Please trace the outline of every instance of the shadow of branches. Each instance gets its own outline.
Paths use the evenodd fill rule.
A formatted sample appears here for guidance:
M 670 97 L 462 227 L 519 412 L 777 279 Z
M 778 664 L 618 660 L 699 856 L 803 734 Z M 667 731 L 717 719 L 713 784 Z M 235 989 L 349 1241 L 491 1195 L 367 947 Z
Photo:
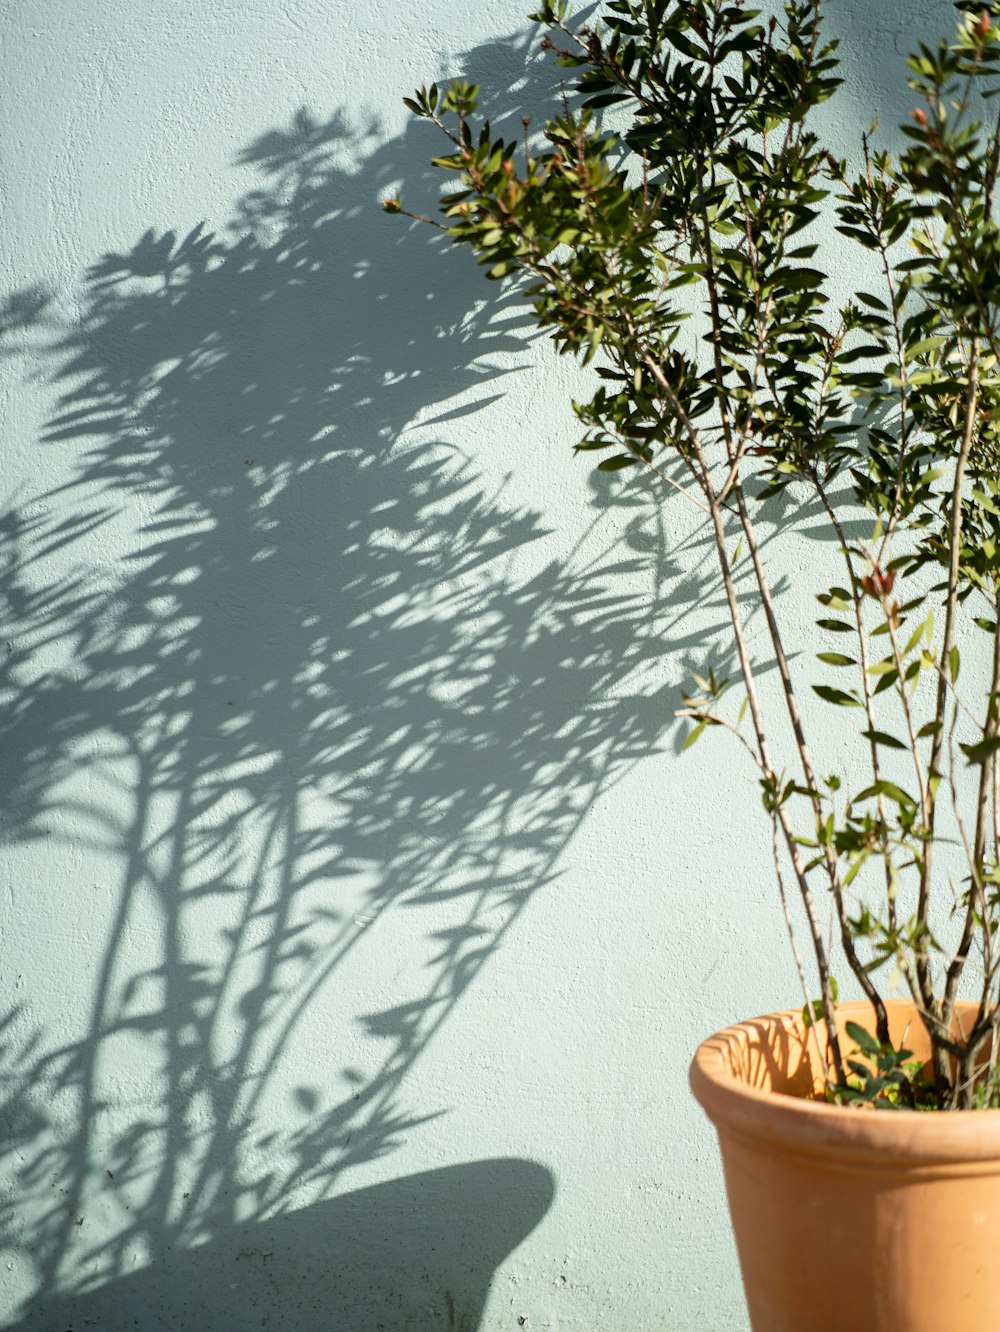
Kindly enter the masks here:
M 594 800 L 662 738 L 673 708 L 648 665 L 688 646 L 679 622 L 705 595 L 697 574 L 672 585 L 656 515 L 637 499 L 608 513 L 598 487 L 592 527 L 569 560 L 552 552 L 540 514 L 485 486 L 457 448 L 527 352 L 523 316 L 499 290 L 488 303 L 476 274 L 376 212 L 374 198 L 428 154 L 422 126 L 395 141 L 302 113 L 243 154 L 259 183 L 241 199 L 229 231 L 147 232 L 128 253 L 104 255 L 85 278 L 75 321 L 60 325 L 37 289 L 7 304 L 5 327 L 34 335 L 57 395 L 41 447 L 72 459 L 68 480 L 13 505 L 3 517 L 0 576 L 7 649 L 2 665 L 3 813 L 7 846 L 58 841 L 106 867 L 112 882 L 66 884 L 67 911 L 99 920 L 81 1011 L 56 1030 L 37 1020 L 30 998 L 10 1007 L 0 1033 L 8 1189 L 0 1207 L 3 1243 L 27 1253 L 38 1318 L 64 1316 L 65 1299 L 218 1238 L 341 1195 L 350 1171 L 389 1153 L 440 1107 L 411 1104 L 407 1075 L 537 893 L 556 878 L 560 859 Z M 473 52 L 468 64 L 529 82 L 536 77 L 520 42 Z M 376 976 L 361 1002 L 339 992 L 337 975 L 362 950 Z M 434 188 L 423 176 L 407 185 L 410 199 Z M 393 985 L 393 948 L 407 966 Z M 14 890 L 27 912 L 32 885 Z

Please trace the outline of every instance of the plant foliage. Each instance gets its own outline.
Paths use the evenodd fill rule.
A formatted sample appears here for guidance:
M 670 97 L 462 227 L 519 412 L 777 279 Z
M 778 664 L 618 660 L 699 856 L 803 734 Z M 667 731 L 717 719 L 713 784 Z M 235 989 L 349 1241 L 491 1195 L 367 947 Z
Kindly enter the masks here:
M 469 83 L 421 88 L 407 105 L 446 136 L 437 164 L 452 179 L 438 227 L 471 250 L 490 278 L 516 280 L 558 349 L 594 366 L 598 387 L 588 402 L 573 405 L 585 431 L 576 449 L 597 454 L 601 471 L 644 471 L 665 497 L 681 492 L 702 509 L 712 534 L 743 688 L 731 706 L 726 681 L 697 679 L 683 707 L 692 743 L 710 726 L 729 730 L 757 767 L 765 810 L 773 823 L 779 888 L 789 870 L 800 897 L 820 985 L 815 1000 L 800 962 L 807 1012 L 826 1023 L 829 1088 L 841 1100 L 957 1108 L 995 1102 L 1000 967 L 1000 239 L 994 209 L 1000 140 L 990 99 L 1000 92 L 999 8 L 962 3 L 953 39 L 920 45 L 908 63 L 915 106 L 895 154 L 862 137 L 856 169 L 832 154 L 813 130 L 814 111 L 838 89 L 836 42 L 824 34 L 820 0 L 787 0 L 778 19 L 737 0 L 611 0 L 594 23 L 573 20 L 565 0 L 548 0 L 532 18 L 572 86 L 545 127 L 514 142 L 493 135 Z M 806 694 L 789 658 L 760 530 L 763 505 L 789 489 L 810 495 L 829 523 L 842 573 L 818 595 L 819 671 Z M 744 629 L 747 605 L 737 592 L 730 553 L 737 538 L 751 563 L 755 600 L 767 624 L 792 743 L 791 774 L 776 763 Z M 844 709 L 843 726 L 864 739 L 867 770 L 818 775 L 807 736 L 813 707 Z M 934 1051 L 924 1079 L 890 1041 L 883 991 L 892 982 L 909 988 Z M 850 1031 L 858 1049 L 847 1058 L 836 1034 L 832 954 L 837 951 L 872 1004 L 874 1032 Z M 861 247 L 880 280 L 836 308 L 830 298 L 830 221 L 849 245 Z M 964 878 L 953 887 L 940 864 L 946 842 L 961 847 Z M 964 1032 L 956 1028 L 955 1007 L 963 981 L 979 1002 Z M 823 932 L 823 898 L 833 899 L 834 938 Z M 965 645 L 982 667 L 960 676 Z

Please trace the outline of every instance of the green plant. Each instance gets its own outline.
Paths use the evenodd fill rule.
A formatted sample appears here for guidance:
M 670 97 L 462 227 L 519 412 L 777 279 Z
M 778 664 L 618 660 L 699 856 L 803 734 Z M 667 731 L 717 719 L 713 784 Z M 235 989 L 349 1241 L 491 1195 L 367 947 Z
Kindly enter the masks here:
M 847 1085 L 834 1089 L 833 1098 L 843 1103 L 871 1104 L 878 1108 L 913 1108 L 936 1107 L 935 1089 L 923 1079 L 923 1068 L 920 1062 L 913 1060 L 911 1051 L 903 1047 L 896 1048 L 878 1040 L 858 1024 L 848 1021 L 845 1032 L 857 1043 L 857 1048 L 847 1060 L 847 1066 L 853 1076 L 848 1078 Z
M 832 154 L 812 130 L 813 113 L 838 87 L 836 43 L 823 36 L 820 0 L 786 0 L 781 17 L 766 18 L 739 0 L 612 0 L 594 25 L 573 22 L 564 0 L 548 0 L 533 18 L 573 86 L 539 134 L 526 121 L 523 142 L 497 140 L 477 117 L 477 90 L 466 83 L 421 89 L 407 105 L 447 136 L 437 165 L 457 179 L 434 226 L 472 249 L 491 277 L 521 283 L 539 328 L 596 372 L 594 396 L 573 406 L 586 432 L 576 449 L 603 453 L 600 470 L 644 469 L 663 497 L 682 496 L 702 510 L 717 556 L 743 696 L 730 704 L 730 680 L 697 676 L 679 714 L 691 722 L 690 744 L 711 726 L 727 729 L 754 763 L 774 833 L 775 867 L 809 1014 L 827 1026 L 829 1088 L 840 1099 L 914 1103 L 907 1052 L 892 1049 L 883 994 L 888 980 L 908 986 L 932 1041 L 929 1102 L 946 1109 L 997 1103 L 995 1062 L 1000 1024 L 1000 475 L 1000 232 L 994 219 L 1000 128 L 985 130 L 979 118 L 1000 88 L 1000 0 L 984 10 L 963 0 L 955 39 L 919 49 L 908 65 L 916 103 L 900 153 L 878 150 L 863 136 L 855 170 Z M 843 574 L 819 594 L 823 673 L 811 690 L 864 739 L 866 771 L 819 772 L 808 740 L 811 712 L 788 649 L 761 532 L 771 502 L 785 491 L 790 501 L 811 500 L 825 518 Z M 764 615 L 792 749 L 786 766 L 775 758 L 744 626 L 748 603 L 736 587 L 734 546 L 750 563 L 754 604 Z M 859 1083 L 834 1030 L 833 950 L 837 948 L 873 1007 L 874 1034 L 854 1037 L 874 1070 Z M 822 217 L 871 256 L 880 284 L 831 310 Z M 818 975 L 819 999 L 812 999 L 783 883 L 789 872 L 798 890 Z M 963 981 L 980 1001 L 971 1027 L 956 1035 L 954 1007 Z M 834 939 L 824 935 L 822 898 L 833 899 Z M 963 862 L 954 888 L 946 859 L 957 846 Z M 864 516 L 867 536 L 851 536 Z

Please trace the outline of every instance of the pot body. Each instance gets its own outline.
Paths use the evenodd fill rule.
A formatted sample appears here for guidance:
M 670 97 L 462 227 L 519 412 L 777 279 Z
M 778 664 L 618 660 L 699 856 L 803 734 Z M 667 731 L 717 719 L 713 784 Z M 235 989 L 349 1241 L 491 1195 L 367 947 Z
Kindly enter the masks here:
M 945 1113 L 859 1110 L 806 1099 L 822 1087 L 813 1033 L 806 1034 L 799 1013 L 772 1014 L 724 1030 L 700 1045 L 691 1067 L 691 1088 L 717 1129 L 731 1214 L 753 1332 L 999 1332 L 1000 1320 L 1000 1110 Z M 892 1039 L 926 1060 L 931 1050 L 922 1023 L 908 1000 L 888 1004 Z M 842 1051 L 848 1056 L 854 1045 L 843 1029 L 849 1020 L 873 1030 L 872 1010 L 867 1003 L 837 1005 Z M 973 1005 L 965 1005 L 956 1019 L 968 1021 Z

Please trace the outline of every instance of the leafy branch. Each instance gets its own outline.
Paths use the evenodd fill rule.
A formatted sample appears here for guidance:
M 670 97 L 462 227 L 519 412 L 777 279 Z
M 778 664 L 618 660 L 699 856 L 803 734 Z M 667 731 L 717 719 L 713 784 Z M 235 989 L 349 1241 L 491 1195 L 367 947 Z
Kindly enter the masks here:
M 838 88 L 836 43 L 824 37 L 820 0 L 785 0 L 782 16 L 765 20 L 736 0 L 609 0 L 597 21 L 576 23 L 565 0 L 546 0 L 535 16 L 544 47 L 573 81 L 545 126 L 510 141 L 493 135 L 471 84 L 422 87 L 407 105 L 445 136 L 448 151 L 432 160 L 453 179 L 435 227 L 472 251 L 491 279 L 516 283 L 558 350 L 593 368 L 595 392 L 574 408 L 585 432 L 576 449 L 608 473 L 638 468 L 663 499 L 680 494 L 708 519 L 745 700 L 735 722 L 725 713 L 725 683 L 708 674 L 677 715 L 692 724 L 686 747 L 714 727 L 732 736 L 754 762 L 772 830 L 778 888 L 810 1017 L 821 1016 L 831 1056 L 825 1072 L 841 1099 L 962 1107 L 998 1098 L 1000 868 L 1000 232 L 992 214 L 1000 155 L 1000 122 L 984 131 L 972 109 L 1000 92 L 999 0 L 983 10 L 963 0 L 957 34 L 912 56 L 909 79 L 918 99 L 897 155 L 862 140 L 858 173 L 832 155 L 812 130 L 812 112 Z M 844 566 L 844 583 L 820 592 L 819 632 L 837 641 L 817 654 L 825 668 L 855 672 L 853 688 L 818 680 L 803 694 L 770 567 L 771 500 L 807 496 L 819 505 Z M 822 218 L 875 257 L 883 292 L 855 291 L 843 309 L 831 310 L 823 248 L 812 225 Z M 931 1093 L 907 1071 L 905 1052 L 891 1047 L 881 976 L 888 966 L 907 986 L 931 1041 Z M 819 776 L 811 740 L 813 701 L 843 709 L 847 727 L 865 741 L 867 771 Z M 761 611 L 778 678 L 794 778 L 776 760 L 745 626 L 750 609 Z M 831 957 L 837 949 L 873 1009 L 874 1034 L 852 1035 L 869 1066 L 864 1078 L 839 1047 Z M 991 666 L 958 701 L 959 644 L 984 631 L 991 636 Z M 819 980 L 819 999 L 812 1001 L 784 887 L 787 869 L 797 889 Z M 958 989 L 973 957 L 980 966 L 980 1002 L 969 1030 L 956 1027 Z M 968 883 L 951 922 L 939 861 L 959 847 Z M 750 592 L 738 588 L 729 552 L 735 535 L 747 554 Z M 872 903 L 868 863 L 881 864 L 882 900 Z M 868 542 L 847 538 L 860 516 L 871 524 Z M 822 899 L 832 902 L 832 937 L 820 925 Z M 908 754 L 913 791 L 897 770 Z M 386 209 L 414 217 L 394 198 Z

